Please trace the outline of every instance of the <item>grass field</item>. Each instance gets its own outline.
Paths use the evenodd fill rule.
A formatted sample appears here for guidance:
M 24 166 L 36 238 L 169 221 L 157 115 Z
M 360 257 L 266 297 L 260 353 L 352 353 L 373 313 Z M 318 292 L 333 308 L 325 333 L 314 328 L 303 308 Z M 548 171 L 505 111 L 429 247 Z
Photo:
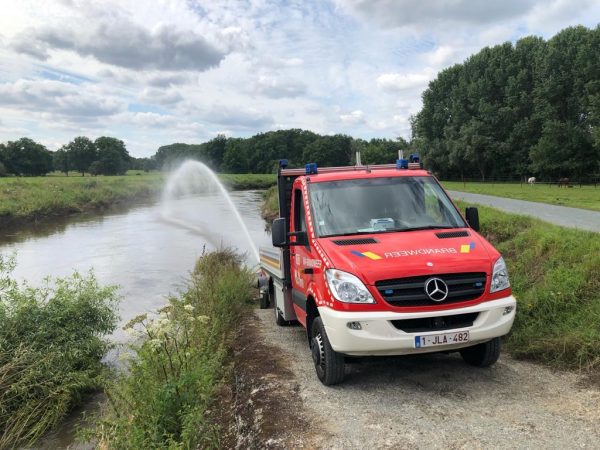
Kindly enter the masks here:
M 104 209 L 114 205 L 136 200 L 155 199 L 163 188 L 164 176 L 161 172 L 146 173 L 139 171 L 131 171 L 125 176 L 101 176 L 93 177 L 72 175 L 68 177 L 55 174 L 47 177 L 16 177 L 0 178 L 0 227 L 56 216 L 64 216 L 70 214 Z M 220 174 L 219 176 L 228 187 L 233 190 L 252 189 L 265 189 L 277 182 L 274 174 Z
M 551 204 L 600 211 L 600 184 L 597 188 L 592 185 L 580 187 L 576 186 L 572 188 L 559 188 L 555 185 L 538 184 L 534 185 L 511 183 L 501 183 L 451 182 L 445 181 L 441 184 L 447 189 L 472 193 L 489 195 Z

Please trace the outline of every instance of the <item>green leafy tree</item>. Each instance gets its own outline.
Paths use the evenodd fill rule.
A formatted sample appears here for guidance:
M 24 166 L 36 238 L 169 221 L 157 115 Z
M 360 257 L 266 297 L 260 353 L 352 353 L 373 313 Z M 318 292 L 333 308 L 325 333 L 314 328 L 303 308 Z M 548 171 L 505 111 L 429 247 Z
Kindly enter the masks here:
M 2 150 L 2 154 L 0 158 L 4 163 L 5 167 L 9 173 L 20 175 L 37 176 L 46 174 L 52 170 L 52 155 L 44 146 L 28 138 L 22 138 L 16 141 L 9 141 Z
M 97 149 L 93 142 L 88 138 L 83 136 L 79 136 L 65 146 L 70 166 L 70 168 L 79 172 L 84 176 L 92 162 L 96 160 L 97 156 Z
M 323 136 L 309 144 L 305 148 L 303 154 L 303 160 L 306 162 L 315 162 L 321 166 L 341 166 L 348 165 L 352 158 L 352 147 L 351 145 L 352 139 L 348 136 L 338 134 L 333 136 Z
M 54 152 L 53 157 L 53 163 L 54 169 L 63 172 L 67 176 L 69 175 L 69 171 L 73 169 L 72 168 L 71 162 L 69 157 L 69 153 L 65 147 L 64 147 Z
M 97 160 L 99 163 L 99 168 L 95 170 L 104 175 L 119 175 L 123 174 L 127 171 L 130 161 L 130 157 L 123 141 L 112 137 L 107 137 L 103 136 L 98 138 L 94 143 L 97 150 Z

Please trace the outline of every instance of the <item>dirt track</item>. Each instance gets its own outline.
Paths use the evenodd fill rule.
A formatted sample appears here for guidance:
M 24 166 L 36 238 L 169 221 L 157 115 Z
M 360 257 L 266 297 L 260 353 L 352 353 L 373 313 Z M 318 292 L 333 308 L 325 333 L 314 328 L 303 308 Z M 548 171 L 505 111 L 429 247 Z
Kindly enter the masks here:
M 343 385 L 328 388 L 322 385 L 315 376 L 304 330 L 300 326 L 279 328 L 274 323 L 273 310 L 257 310 L 257 327 L 264 344 L 275 347 L 280 366 L 286 369 L 286 379 L 292 374 L 295 379 L 284 396 L 302 399 L 302 411 L 296 412 L 311 425 L 303 424 L 306 439 L 299 439 L 295 428 L 294 446 L 313 448 L 520 448 L 600 448 L 600 390 L 577 374 L 555 372 L 537 365 L 517 361 L 505 356 L 491 369 L 475 369 L 465 365 L 458 355 L 433 355 L 413 357 L 361 359 L 346 366 L 347 379 Z M 284 447 L 285 438 L 263 443 L 263 447 Z

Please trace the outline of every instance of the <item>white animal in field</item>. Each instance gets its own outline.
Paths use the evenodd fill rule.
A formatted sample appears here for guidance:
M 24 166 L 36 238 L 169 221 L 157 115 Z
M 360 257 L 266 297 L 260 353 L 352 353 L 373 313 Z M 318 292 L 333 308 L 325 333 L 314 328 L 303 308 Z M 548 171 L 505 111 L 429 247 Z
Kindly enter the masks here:
M 535 184 L 536 182 L 536 178 L 534 177 L 529 177 L 527 181 L 529 185 L 530 184 Z

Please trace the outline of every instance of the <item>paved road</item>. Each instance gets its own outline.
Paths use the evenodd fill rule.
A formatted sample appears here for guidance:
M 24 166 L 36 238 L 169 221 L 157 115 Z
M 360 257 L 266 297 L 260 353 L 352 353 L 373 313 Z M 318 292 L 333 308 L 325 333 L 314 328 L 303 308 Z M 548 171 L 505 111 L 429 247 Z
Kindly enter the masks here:
M 274 324 L 273 309 L 257 310 L 264 342 L 277 348 L 282 354 L 281 366 L 290 372 L 287 377 L 293 376 L 298 387 L 290 389 L 289 396 L 302 398 L 304 413 L 318 426 L 305 430 L 316 442 L 309 448 L 340 449 L 470 449 L 599 448 L 600 442 L 600 390 L 577 374 L 555 372 L 538 365 L 516 361 L 504 355 L 493 368 L 480 369 L 467 366 L 459 356 L 438 354 L 390 358 L 365 358 L 346 365 L 346 382 L 338 386 L 326 387 L 319 382 L 315 373 L 304 329 L 299 326 L 279 327 Z
M 470 202 L 493 207 L 508 212 L 531 216 L 548 222 L 567 227 L 597 232 L 600 232 L 600 212 L 592 211 L 576 208 L 560 206 L 493 196 L 461 192 L 457 191 L 448 191 L 453 199 Z

